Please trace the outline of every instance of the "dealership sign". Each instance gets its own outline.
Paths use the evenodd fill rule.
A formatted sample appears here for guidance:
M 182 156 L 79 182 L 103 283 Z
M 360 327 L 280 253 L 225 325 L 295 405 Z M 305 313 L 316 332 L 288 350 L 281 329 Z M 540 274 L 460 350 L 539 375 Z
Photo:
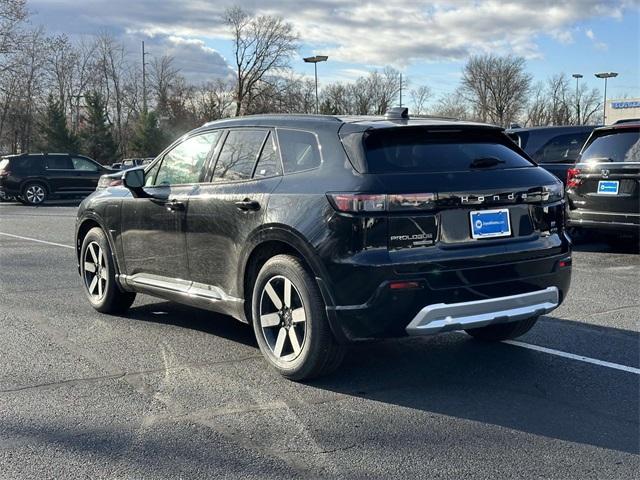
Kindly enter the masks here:
M 611 108 L 616 109 L 617 109 L 640 108 L 640 100 L 637 100 L 633 101 L 622 101 L 612 102 L 611 104 Z

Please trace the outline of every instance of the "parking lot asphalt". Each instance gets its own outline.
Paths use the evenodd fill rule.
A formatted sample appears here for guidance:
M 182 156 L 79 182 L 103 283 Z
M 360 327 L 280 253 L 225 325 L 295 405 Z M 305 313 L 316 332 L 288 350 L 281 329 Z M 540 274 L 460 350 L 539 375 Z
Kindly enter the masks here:
M 633 479 L 640 470 L 639 396 L 640 392 L 640 261 L 636 243 L 592 241 L 576 246 L 572 287 L 566 302 L 515 343 L 483 344 L 461 333 L 353 345 L 337 374 L 301 385 L 287 381 L 265 367 L 250 328 L 229 318 L 140 295 L 129 313 L 120 317 L 101 315 L 88 306 L 76 270 L 72 245 L 76 206 L 65 204 L 33 208 L 0 203 L 0 478 L 482 478 Z

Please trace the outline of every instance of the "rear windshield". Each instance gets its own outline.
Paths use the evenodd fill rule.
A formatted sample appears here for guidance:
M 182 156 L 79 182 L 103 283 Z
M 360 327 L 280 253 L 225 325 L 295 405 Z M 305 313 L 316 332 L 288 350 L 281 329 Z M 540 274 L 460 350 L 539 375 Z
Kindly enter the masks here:
M 596 138 L 585 150 L 582 155 L 581 162 L 640 162 L 640 130 L 627 130 L 623 131 L 613 132 Z
M 497 169 L 530 167 L 534 165 L 509 146 L 511 141 L 501 133 L 490 131 L 463 132 L 465 131 L 443 132 L 428 131 L 422 128 L 397 128 L 366 132 L 364 138 L 364 146 L 367 165 L 367 169 L 370 173 L 437 172 L 445 172 L 492 168 Z

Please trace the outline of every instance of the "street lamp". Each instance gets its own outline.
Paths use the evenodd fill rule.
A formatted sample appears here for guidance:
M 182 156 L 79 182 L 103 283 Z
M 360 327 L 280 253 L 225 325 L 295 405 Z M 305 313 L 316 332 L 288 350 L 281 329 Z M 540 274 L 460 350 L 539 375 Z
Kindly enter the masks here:
M 316 55 L 317 56 L 303 58 L 305 63 L 314 63 L 315 81 L 315 94 L 316 100 L 315 113 L 317 114 L 319 113 L 318 100 L 318 84 L 317 67 L 317 63 L 324 62 L 328 60 L 328 56 Z
M 604 72 L 600 73 L 595 73 L 595 77 L 604 79 L 605 83 L 604 84 L 604 95 L 603 118 L 603 124 L 606 125 L 606 112 L 607 90 L 607 82 L 608 78 L 614 78 L 618 76 L 618 73 L 614 72 Z
M 577 121 L 578 125 L 581 125 L 580 107 L 579 94 L 579 78 L 583 78 L 583 74 L 575 73 L 571 76 L 576 79 L 576 99 L 577 117 Z

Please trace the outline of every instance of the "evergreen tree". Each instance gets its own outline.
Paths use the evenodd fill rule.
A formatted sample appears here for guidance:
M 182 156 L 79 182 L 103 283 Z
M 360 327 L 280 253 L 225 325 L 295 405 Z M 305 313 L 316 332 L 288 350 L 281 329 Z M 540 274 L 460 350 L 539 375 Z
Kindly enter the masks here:
M 78 138 L 67 128 L 66 116 L 63 107 L 51 94 L 48 98 L 45 120 L 42 123 L 41 127 L 42 131 L 42 140 L 39 146 L 42 151 L 46 152 L 69 153 L 76 153 L 78 149 Z
M 86 123 L 81 134 L 84 153 L 90 157 L 103 164 L 111 164 L 117 157 L 117 147 L 113 137 L 111 129 L 106 116 L 106 105 L 102 95 L 98 92 L 93 92 L 85 96 L 87 115 Z
M 133 153 L 141 157 L 153 157 L 159 154 L 166 146 L 168 142 L 165 134 L 159 126 L 156 112 L 150 111 L 141 113 L 135 128 L 131 142 L 131 148 Z

